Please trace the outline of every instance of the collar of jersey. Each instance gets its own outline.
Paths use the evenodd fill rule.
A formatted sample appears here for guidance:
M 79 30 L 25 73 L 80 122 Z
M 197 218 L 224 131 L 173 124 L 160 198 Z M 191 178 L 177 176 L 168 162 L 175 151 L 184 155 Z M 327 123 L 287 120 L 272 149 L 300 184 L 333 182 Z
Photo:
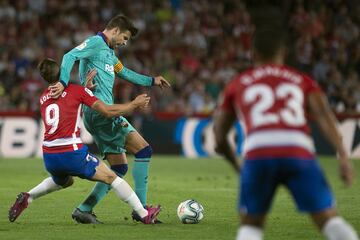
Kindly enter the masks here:
M 104 33 L 99 31 L 97 34 L 99 36 L 103 39 L 106 44 L 110 47 L 108 44 L 108 41 L 106 40 L 108 40 Z

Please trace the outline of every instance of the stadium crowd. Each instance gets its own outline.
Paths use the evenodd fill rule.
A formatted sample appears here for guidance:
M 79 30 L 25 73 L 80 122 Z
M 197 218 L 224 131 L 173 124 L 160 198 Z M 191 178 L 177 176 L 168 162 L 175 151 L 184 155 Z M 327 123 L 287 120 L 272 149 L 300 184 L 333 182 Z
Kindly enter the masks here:
M 199 113 L 204 114 L 211 113 L 215 106 L 219 93 L 226 83 L 238 72 L 251 65 L 251 36 L 254 29 L 250 17 L 249 10 L 253 5 L 263 1 L 248 1 L 230 0 L 220 1 L 202 0 L 196 1 L 184 0 L 138 1 L 124 0 L 120 1 L 104 0 L 63 0 L 20 0 L 16 1 L 2 0 L 0 4 L 0 27 L 2 31 L 0 38 L 0 111 L 38 111 L 38 97 L 44 85 L 36 69 L 38 62 L 45 57 L 52 57 L 60 63 L 64 53 L 80 43 L 87 37 L 103 30 L 107 21 L 116 14 L 123 13 L 132 19 L 140 30 L 140 34 L 126 46 L 119 50 L 119 58 L 129 68 L 145 74 L 162 75 L 172 83 L 173 88 L 164 92 L 159 89 L 148 91 L 153 98 L 151 111 L 164 111 L 188 114 Z M 360 2 L 355 0 L 302 0 L 292 1 L 276 1 L 285 13 L 288 25 L 289 45 L 288 64 L 304 71 L 314 77 L 326 93 L 334 110 L 338 112 L 360 112 L 360 36 Z M 135 94 L 148 90 L 134 86 L 123 81 L 115 81 L 115 100 L 121 102 L 130 100 Z M 72 80 L 77 81 L 77 72 L 73 71 Z

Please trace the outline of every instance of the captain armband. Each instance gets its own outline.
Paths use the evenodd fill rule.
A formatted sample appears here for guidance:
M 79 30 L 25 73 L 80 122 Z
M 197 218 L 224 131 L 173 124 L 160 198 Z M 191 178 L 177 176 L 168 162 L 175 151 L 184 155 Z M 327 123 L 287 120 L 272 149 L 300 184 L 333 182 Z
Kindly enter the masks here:
M 114 69 L 115 73 L 119 73 L 123 68 L 124 67 L 122 63 L 119 61 L 114 65 Z

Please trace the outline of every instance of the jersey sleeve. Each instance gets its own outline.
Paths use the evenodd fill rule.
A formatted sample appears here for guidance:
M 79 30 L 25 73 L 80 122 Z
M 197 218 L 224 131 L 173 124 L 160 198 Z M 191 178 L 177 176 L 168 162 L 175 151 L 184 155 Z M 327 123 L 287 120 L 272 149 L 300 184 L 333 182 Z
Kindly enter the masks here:
M 91 90 L 88 90 L 90 89 L 84 87 L 80 87 L 81 91 L 80 89 L 81 102 L 89 107 L 91 107 L 98 99 L 99 98 L 95 97 Z
M 304 91 L 306 95 L 310 93 L 317 92 L 322 92 L 321 88 L 320 87 L 315 80 L 314 80 L 308 76 L 307 75 L 303 75 L 304 80 L 305 82 Z
M 71 71 L 75 62 L 76 61 L 80 59 L 87 58 L 97 53 L 101 45 L 99 43 L 99 39 L 95 38 L 89 38 L 75 48 L 74 48 L 64 55 L 62 61 L 60 69 L 60 81 L 66 86 L 68 85 L 70 78 Z
M 113 61 L 114 66 L 114 70 L 118 77 L 122 78 L 128 81 L 137 85 L 146 86 L 152 86 L 154 81 L 153 77 L 148 76 L 137 73 L 125 67 L 121 62 L 116 56 L 114 56 Z
M 235 81 L 232 81 L 226 86 L 224 90 L 220 96 L 219 101 L 219 108 L 225 111 L 235 113 L 234 107 L 233 105 L 235 98 L 236 89 L 235 85 Z

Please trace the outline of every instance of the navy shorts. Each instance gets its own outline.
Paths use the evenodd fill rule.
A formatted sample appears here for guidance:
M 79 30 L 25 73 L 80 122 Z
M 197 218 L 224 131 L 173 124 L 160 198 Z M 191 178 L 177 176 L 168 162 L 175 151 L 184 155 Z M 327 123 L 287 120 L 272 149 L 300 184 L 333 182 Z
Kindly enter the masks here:
M 56 153 L 43 153 L 44 163 L 47 170 L 51 175 L 55 183 L 59 185 L 64 185 L 68 181 L 70 176 L 77 176 L 81 178 L 87 179 L 91 179 L 94 175 L 96 171 L 96 168 L 99 164 L 99 159 L 93 155 L 88 152 L 88 148 L 85 144 L 81 149 L 74 151 L 70 152 Z
M 334 207 L 335 200 L 329 186 L 319 165 L 315 159 L 311 160 L 307 160 L 294 158 L 272 158 L 270 159 L 259 159 L 245 160 L 244 165 L 241 172 L 240 183 L 239 209 L 241 213 L 252 215 L 264 214 L 269 211 L 275 191 L 280 184 L 285 185 L 292 195 L 299 211 L 313 213 Z

